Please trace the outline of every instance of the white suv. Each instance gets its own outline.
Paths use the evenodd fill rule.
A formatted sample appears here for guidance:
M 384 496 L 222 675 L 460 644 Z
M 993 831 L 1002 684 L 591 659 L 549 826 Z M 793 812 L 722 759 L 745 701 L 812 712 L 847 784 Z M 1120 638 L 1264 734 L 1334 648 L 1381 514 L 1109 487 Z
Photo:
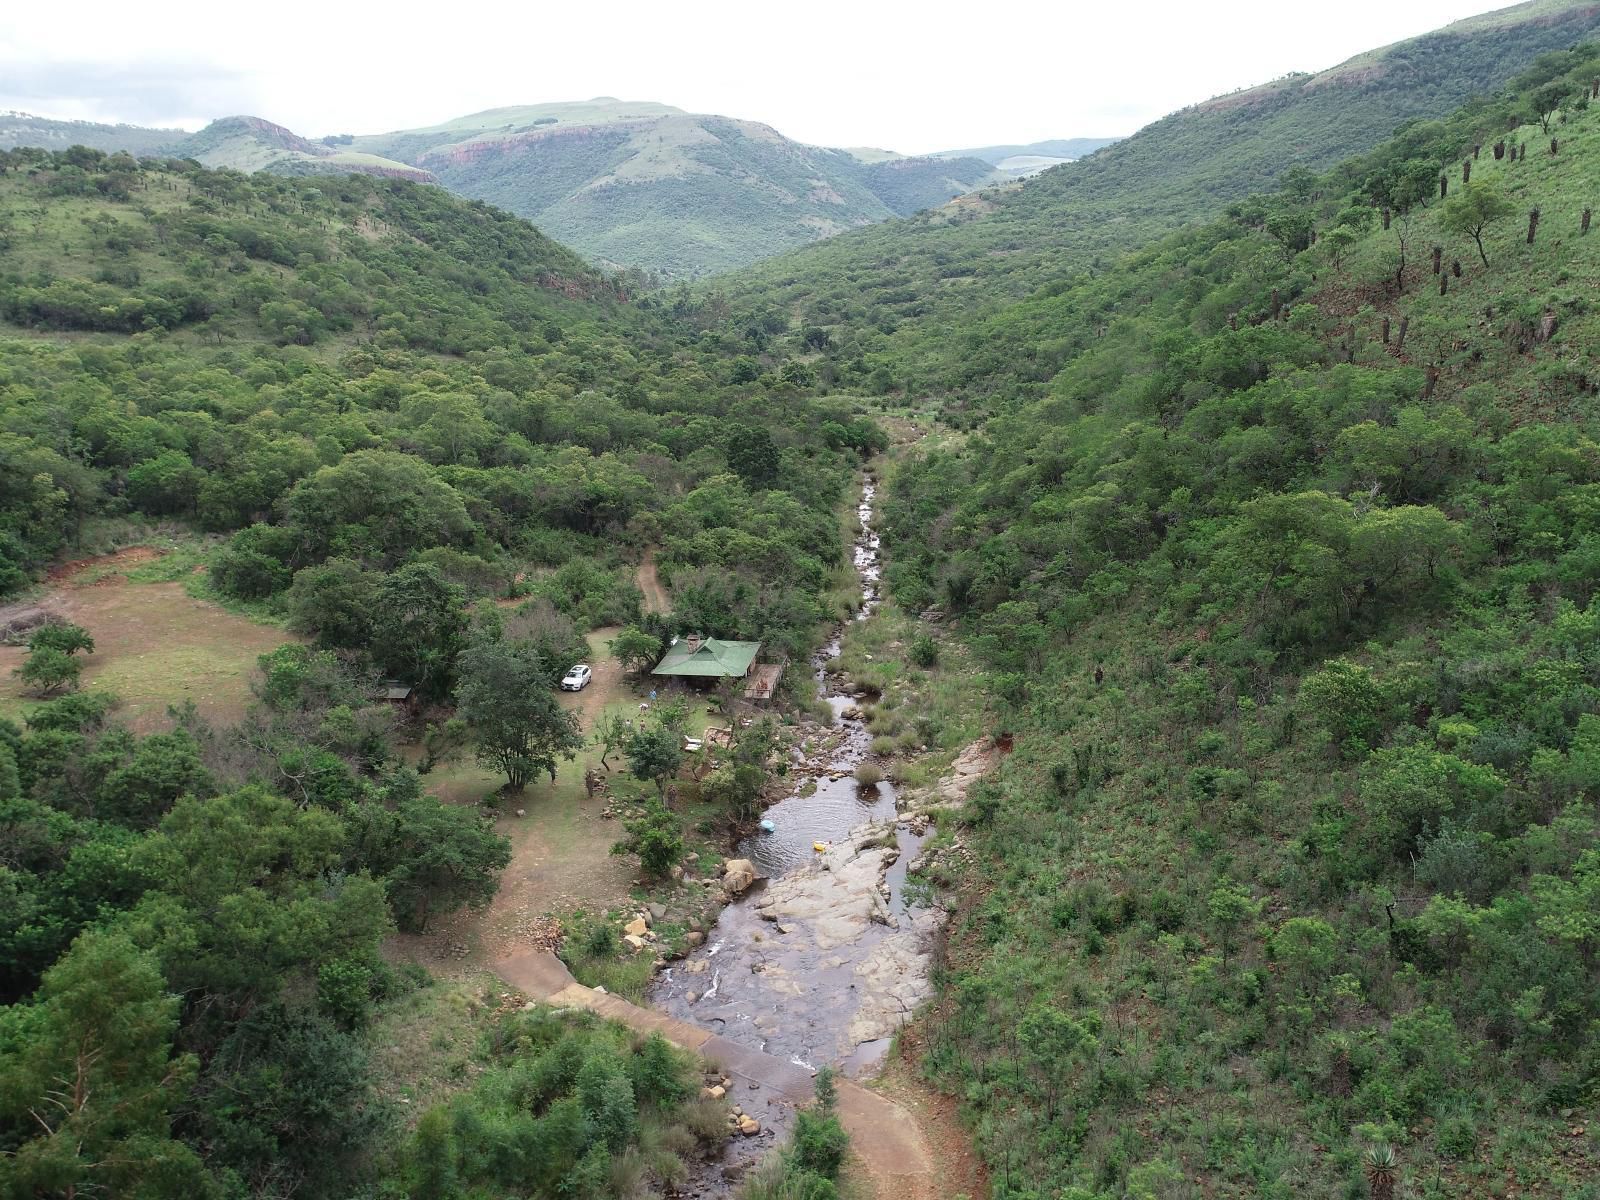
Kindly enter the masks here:
M 577 664 L 570 669 L 560 682 L 560 689 L 567 691 L 579 691 L 588 685 L 591 679 L 591 667 L 586 664 Z

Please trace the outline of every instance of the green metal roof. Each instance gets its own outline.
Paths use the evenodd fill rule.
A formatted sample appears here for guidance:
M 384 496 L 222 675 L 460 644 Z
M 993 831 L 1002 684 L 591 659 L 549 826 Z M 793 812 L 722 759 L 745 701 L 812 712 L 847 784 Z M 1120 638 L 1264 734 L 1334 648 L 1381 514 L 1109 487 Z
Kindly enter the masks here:
M 651 674 L 661 676 L 741 677 L 745 675 L 760 649 L 761 642 L 725 641 L 713 638 L 704 640 L 696 644 L 687 639 L 682 639 L 669 649 Z

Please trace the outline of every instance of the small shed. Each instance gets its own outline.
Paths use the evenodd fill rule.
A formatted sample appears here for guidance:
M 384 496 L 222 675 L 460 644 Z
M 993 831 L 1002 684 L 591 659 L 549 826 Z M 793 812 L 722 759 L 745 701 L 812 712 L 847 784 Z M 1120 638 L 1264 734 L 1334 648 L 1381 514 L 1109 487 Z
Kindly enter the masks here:
M 418 707 L 417 694 L 413 688 L 397 681 L 384 681 L 378 685 L 374 695 L 375 700 L 390 705 L 407 713 L 414 713 Z
M 692 635 L 677 640 L 669 648 L 652 672 L 653 676 L 705 681 L 746 678 L 761 648 L 761 642 L 729 641 Z

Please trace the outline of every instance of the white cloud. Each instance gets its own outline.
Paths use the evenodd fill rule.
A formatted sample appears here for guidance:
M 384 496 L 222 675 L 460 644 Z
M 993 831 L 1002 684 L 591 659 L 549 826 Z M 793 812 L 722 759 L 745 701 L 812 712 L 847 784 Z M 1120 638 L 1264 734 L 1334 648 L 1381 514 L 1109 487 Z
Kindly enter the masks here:
M 789 5 L 709 0 L 685 4 L 612 0 L 580 5 L 490 3 L 351 5 L 303 0 L 256 6 L 157 0 L 141 5 L 84 0 L 67 8 L 13 5 L 0 28 L 0 106 L 65 116 L 194 127 L 213 117 L 249 110 L 307 134 L 370 132 L 419 125 L 498 105 L 616 95 L 766 121 L 792 137 L 821 144 L 882 146 L 907 151 L 1129 131 L 1177 107 L 1295 70 L 1318 70 L 1377 44 L 1414 35 L 1477 11 L 1473 0 L 1351 0 L 1334 7 L 1256 0 L 1211 4 L 1150 0 L 1140 5 L 929 0 L 914 5 L 835 0 Z

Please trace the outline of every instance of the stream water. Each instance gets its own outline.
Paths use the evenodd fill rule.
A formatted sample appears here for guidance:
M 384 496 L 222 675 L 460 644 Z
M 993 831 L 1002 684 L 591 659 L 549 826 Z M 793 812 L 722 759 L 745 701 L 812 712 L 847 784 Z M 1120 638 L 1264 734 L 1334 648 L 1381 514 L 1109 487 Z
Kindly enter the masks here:
M 907 871 L 925 837 L 897 824 L 895 789 L 887 782 L 861 787 L 853 773 L 870 754 L 871 736 L 855 705 L 826 665 L 840 653 L 842 626 L 811 663 L 820 695 L 835 713 L 834 729 L 810 738 L 813 750 L 797 749 L 791 772 L 798 785 L 763 814 L 776 828 L 745 839 L 735 854 L 750 860 L 766 881 L 724 909 L 703 946 L 660 975 L 648 996 L 653 1007 L 807 1068 L 833 1065 L 858 1075 L 873 1066 L 887 1049 L 890 1033 L 918 999 L 916 977 L 935 916 L 908 905 L 904 893 Z M 864 482 L 854 560 L 863 593 L 856 620 L 869 618 L 880 600 L 880 538 L 872 527 L 877 486 L 870 478 Z

